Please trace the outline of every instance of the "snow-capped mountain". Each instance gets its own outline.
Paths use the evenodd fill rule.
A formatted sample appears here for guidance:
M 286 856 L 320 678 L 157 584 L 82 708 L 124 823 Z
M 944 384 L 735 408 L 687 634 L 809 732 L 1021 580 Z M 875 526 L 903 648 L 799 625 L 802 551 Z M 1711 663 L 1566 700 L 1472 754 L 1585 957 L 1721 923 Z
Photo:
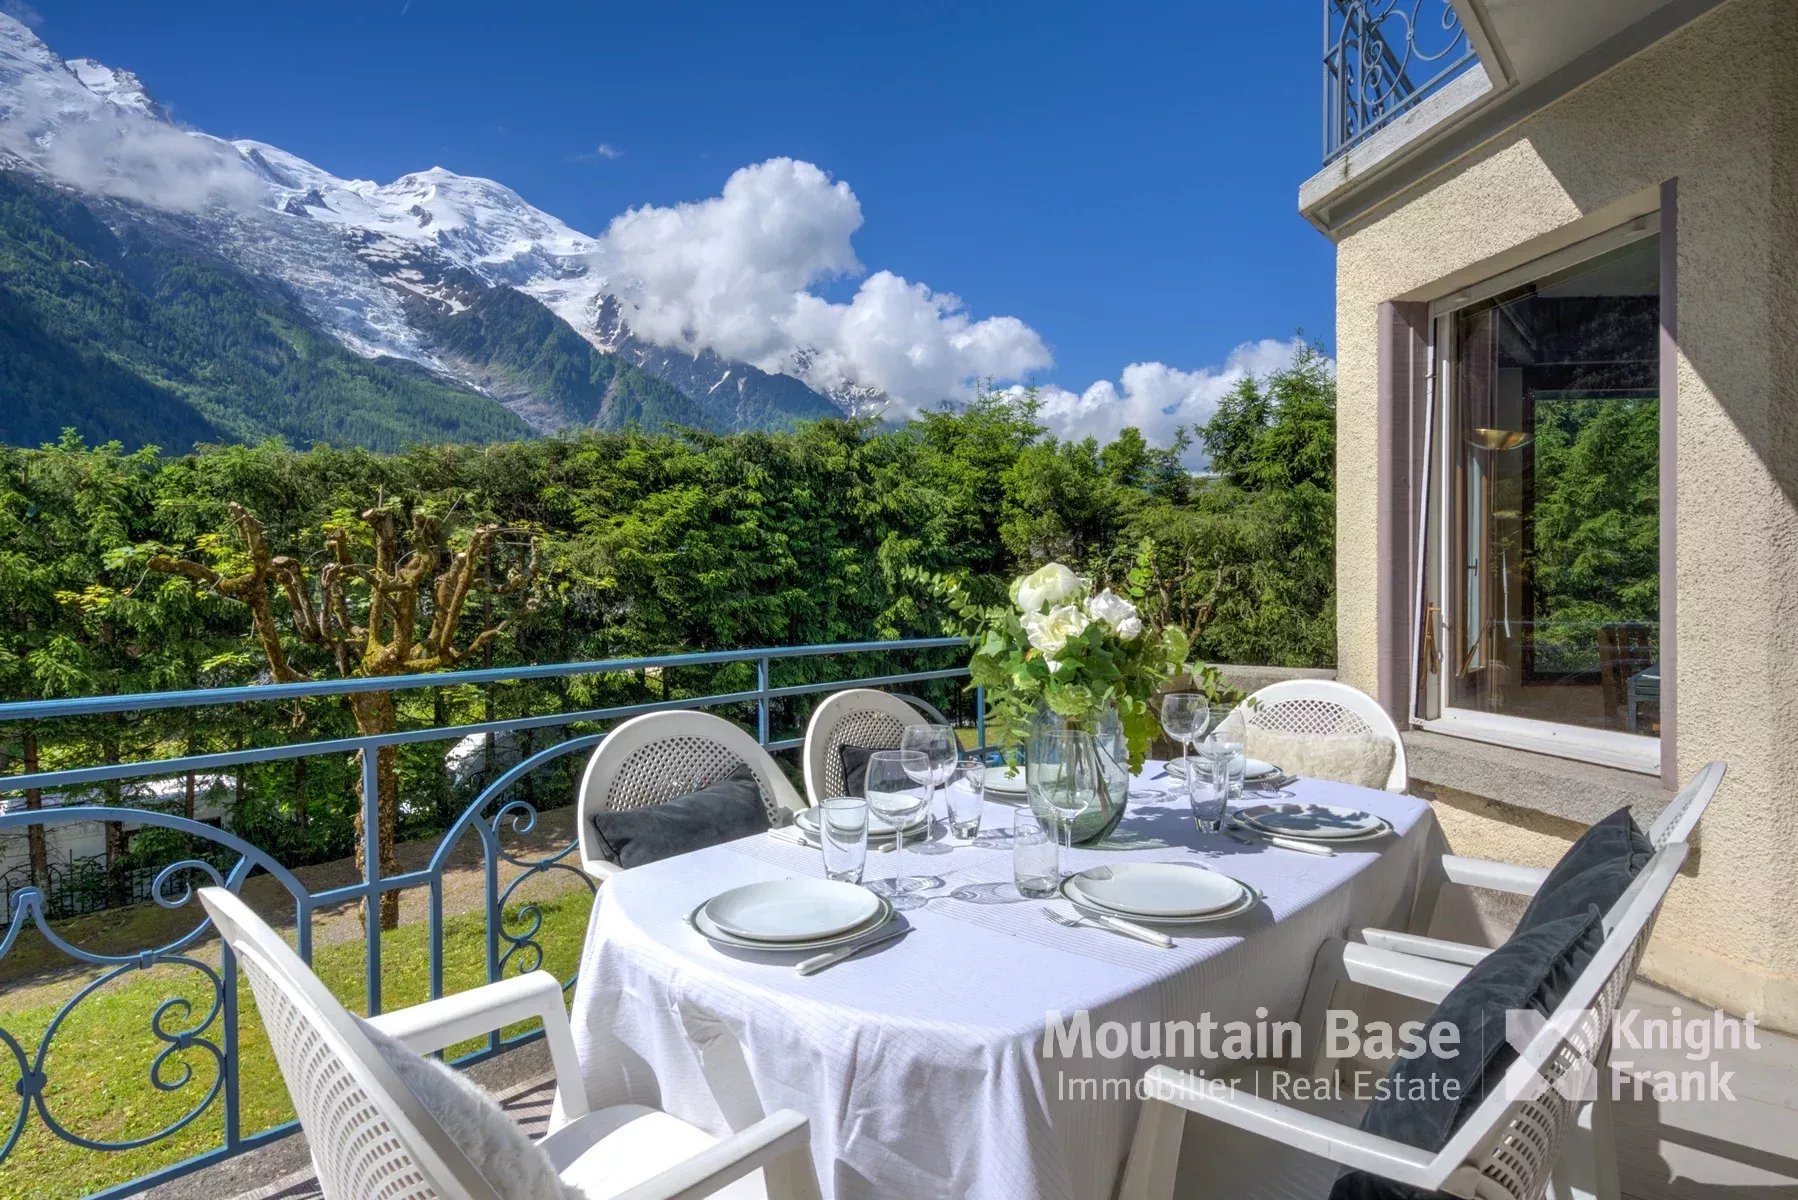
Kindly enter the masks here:
M 345 179 L 280 148 L 252 140 L 228 141 L 178 125 L 134 74 L 87 59 L 62 60 L 21 23 L 0 13 L 0 166 L 20 169 L 88 198 L 95 213 L 111 227 L 137 223 L 221 257 L 252 278 L 279 281 L 316 326 L 364 358 L 399 358 L 500 401 L 541 431 L 607 418 L 607 398 L 554 396 L 492 326 L 497 319 L 531 321 L 518 306 L 482 304 L 485 293 L 509 288 L 544 306 L 592 348 L 668 385 L 692 403 L 685 415 L 718 429 L 781 425 L 799 418 L 879 408 L 880 396 L 835 379 L 829 394 L 804 382 L 809 362 L 801 353 L 777 375 L 709 353 L 655 346 L 632 333 L 629 307 L 598 268 L 600 245 L 500 183 L 435 167 L 384 183 Z M 657 401 L 656 412 L 669 413 L 673 401 Z M 473 320 L 482 323 L 478 338 L 465 327 Z

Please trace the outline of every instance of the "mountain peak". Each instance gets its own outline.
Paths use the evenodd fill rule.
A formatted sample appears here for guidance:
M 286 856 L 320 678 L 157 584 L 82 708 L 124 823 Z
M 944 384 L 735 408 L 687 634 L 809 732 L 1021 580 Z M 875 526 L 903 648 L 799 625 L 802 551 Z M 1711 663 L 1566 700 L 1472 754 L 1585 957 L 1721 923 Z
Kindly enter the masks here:
M 78 58 L 66 61 L 65 66 L 86 89 L 115 107 L 159 120 L 168 120 L 168 115 L 163 106 L 153 99 L 138 76 L 130 71 L 111 67 L 89 58 Z

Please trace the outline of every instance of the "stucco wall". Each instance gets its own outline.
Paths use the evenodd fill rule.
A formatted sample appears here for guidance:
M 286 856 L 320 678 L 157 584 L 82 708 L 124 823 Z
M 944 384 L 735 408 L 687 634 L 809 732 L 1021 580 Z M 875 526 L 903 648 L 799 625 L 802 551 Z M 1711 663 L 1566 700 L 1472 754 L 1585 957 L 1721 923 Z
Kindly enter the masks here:
M 1798 25 L 1786 0 L 1733 0 L 1483 146 L 1340 239 L 1338 259 L 1338 581 L 1340 678 L 1371 691 L 1375 686 L 1377 306 L 1386 299 L 1432 299 L 1642 212 L 1666 179 L 1678 180 L 1677 653 L 1677 768 L 1682 779 L 1711 758 L 1727 760 L 1731 773 L 1704 823 L 1698 869 L 1680 880 L 1661 918 L 1647 974 L 1693 996 L 1798 1028 L 1798 378 Z M 1438 805 L 1453 846 L 1462 852 L 1551 863 L 1571 831 L 1445 796 Z

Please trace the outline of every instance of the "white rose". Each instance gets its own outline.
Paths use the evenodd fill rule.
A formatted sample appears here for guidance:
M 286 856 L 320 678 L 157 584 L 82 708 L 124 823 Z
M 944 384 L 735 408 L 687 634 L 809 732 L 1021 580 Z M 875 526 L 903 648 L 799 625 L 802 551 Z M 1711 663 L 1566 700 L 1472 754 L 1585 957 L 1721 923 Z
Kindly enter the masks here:
M 1105 623 L 1126 638 L 1134 635 L 1122 635 L 1123 623 L 1138 617 L 1137 608 L 1130 602 L 1108 589 L 1091 598 L 1088 608 L 1093 617 Z M 1140 621 L 1137 628 L 1140 633 Z
M 1060 605 L 1044 613 L 1032 613 L 1022 618 L 1021 623 L 1032 646 L 1053 661 L 1070 639 L 1079 635 L 1090 623 L 1090 618 L 1074 605 Z
M 1018 584 L 1017 601 L 1020 612 L 1026 614 L 1041 613 L 1044 609 L 1061 605 L 1079 591 L 1081 585 L 1078 577 L 1064 565 L 1052 562 L 1022 579 Z
M 1131 641 L 1141 636 L 1143 632 L 1143 623 L 1140 617 L 1133 615 L 1126 618 L 1116 626 L 1116 632 L 1122 640 Z

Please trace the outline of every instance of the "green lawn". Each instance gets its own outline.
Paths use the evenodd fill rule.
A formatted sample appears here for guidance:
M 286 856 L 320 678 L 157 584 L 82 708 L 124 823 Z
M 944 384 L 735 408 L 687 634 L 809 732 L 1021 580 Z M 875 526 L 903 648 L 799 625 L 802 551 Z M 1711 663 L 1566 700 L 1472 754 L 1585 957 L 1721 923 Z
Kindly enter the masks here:
M 219 1075 L 211 1055 L 198 1047 L 170 1057 L 161 1073 L 165 1085 L 180 1081 L 185 1063 L 193 1075 L 186 1085 L 166 1093 L 151 1083 L 151 1063 L 166 1044 L 149 1032 L 152 1014 L 171 997 L 186 997 L 195 1009 L 185 1020 L 179 1005 L 163 1017 L 163 1029 L 176 1033 L 204 1015 L 212 993 L 210 981 L 193 968 L 163 966 L 128 973 L 84 999 L 58 1029 L 45 1064 L 45 1099 L 52 1118 L 71 1132 L 96 1141 L 127 1141 L 148 1136 L 179 1119 L 203 1097 Z M 79 1197 L 219 1146 L 223 1139 L 223 1094 L 201 1116 L 174 1136 L 134 1150 L 104 1153 L 83 1149 L 52 1134 L 33 1110 L 18 1145 L 0 1166 L 0 1200 L 52 1200 Z M 246 982 L 239 981 L 240 1127 L 245 1136 L 290 1120 L 293 1112 Z M 390 1011 L 425 999 L 428 993 L 427 925 L 418 921 L 383 936 L 383 1007 Z M 543 966 L 565 980 L 577 965 L 592 899 L 584 889 L 541 901 Z M 461 991 L 485 981 L 485 915 L 470 913 L 444 920 L 444 975 L 446 992 Z M 360 940 L 316 947 L 314 969 L 347 1007 L 364 1012 L 364 943 Z M 30 1051 L 58 1012 L 57 1004 L 10 1012 L 0 996 L 0 1024 Z M 0 1097 L 16 1098 L 17 1071 L 10 1054 L 0 1053 Z M 193 950 L 192 956 L 217 968 L 215 943 Z M 11 1128 L 14 1107 L 0 1108 L 0 1140 Z M 219 1020 L 204 1031 L 208 1040 L 220 1040 Z M 535 1027 L 534 1022 L 506 1030 L 514 1036 Z M 472 1042 L 450 1053 L 465 1053 L 480 1046 Z

